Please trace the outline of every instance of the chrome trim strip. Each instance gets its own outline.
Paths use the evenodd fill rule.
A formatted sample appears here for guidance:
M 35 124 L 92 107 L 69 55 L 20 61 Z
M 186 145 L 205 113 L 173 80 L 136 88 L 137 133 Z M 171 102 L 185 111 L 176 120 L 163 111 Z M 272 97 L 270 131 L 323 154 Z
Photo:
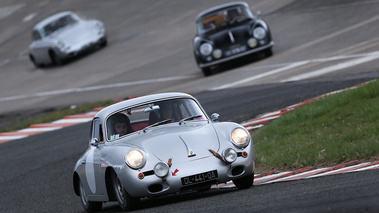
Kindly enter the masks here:
M 197 155 L 196 154 L 186 141 L 180 136 L 179 137 L 183 142 L 185 145 L 187 149 L 187 153 L 188 157 L 192 157 Z

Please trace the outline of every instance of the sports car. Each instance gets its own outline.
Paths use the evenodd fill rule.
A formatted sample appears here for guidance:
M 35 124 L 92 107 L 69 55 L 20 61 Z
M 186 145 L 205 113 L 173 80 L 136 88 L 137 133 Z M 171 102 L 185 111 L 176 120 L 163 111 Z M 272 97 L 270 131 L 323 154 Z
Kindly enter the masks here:
M 123 210 L 131 210 L 137 208 L 140 198 L 148 198 L 171 194 L 194 192 L 211 189 L 211 186 L 232 181 L 238 189 L 245 189 L 252 186 L 254 177 L 254 149 L 249 132 L 241 125 L 231 122 L 218 122 L 219 115 L 215 112 L 210 118 L 199 103 L 193 96 L 183 93 L 160 93 L 126 100 L 107 107 L 98 112 L 93 119 L 90 132 L 89 147 L 76 163 L 73 174 L 73 185 L 76 195 L 80 197 L 81 204 L 87 212 L 98 211 L 102 208 L 102 203 L 113 201 L 117 202 Z
M 257 17 L 254 16 L 247 3 L 243 2 L 231 2 L 214 7 L 204 11 L 197 15 L 196 20 L 196 35 L 193 40 L 194 54 L 198 67 L 202 70 L 204 75 L 208 76 L 212 74 L 212 67 L 231 60 L 255 53 L 263 53 L 267 56 L 271 56 L 274 43 L 272 40 L 270 30 L 267 24 L 260 17 L 260 11 Z
M 44 65 L 49 64 L 62 65 L 67 59 L 72 58 L 92 47 L 103 47 L 107 45 L 107 40 L 106 31 L 102 22 L 98 20 L 87 20 L 81 19 L 76 13 L 69 11 L 61 12 L 46 18 L 35 25 L 32 32 L 32 42 L 29 47 L 29 57 L 32 63 L 38 68 Z

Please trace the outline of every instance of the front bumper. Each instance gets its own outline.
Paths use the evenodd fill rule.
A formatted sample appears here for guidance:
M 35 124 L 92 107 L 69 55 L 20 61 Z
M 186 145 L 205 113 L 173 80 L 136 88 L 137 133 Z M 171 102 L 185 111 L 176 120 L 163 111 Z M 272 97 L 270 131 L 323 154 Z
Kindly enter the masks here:
M 199 65 L 198 63 L 199 68 L 205 68 L 209 67 L 226 62 L 248 55 L 255 53 L 260 52 L 273 47 L 274 46 L 274 42 L 272 41 L 267 44 L 263 46 L 258 47 L 244 52 L 227 57 L 216 60 L 206 63 L 199 62 Z
M 245 158 L 241 156 L 232 164 L 226 164 L 214 156 L 210 156 L 203 158 L 190 161 L 176 163 L 174 158 L 168 174 L 165 178 L 158 178 L 155 174 L 147 175 L 142 179 L 138 179 L 138 174 L 146 171 L 129 170 L 125 170 L 119 173 L 118 176 L 129 194 L 133 197 L 152 197 L 183 192 L 181 191 L 196 190 L 209 187 L 212 185 L 223 183 L 249 175 L 253 174 L 254 170 L 254 154 L 251 153 Z M 182 183 L 182 178 L 201 173 L 217 170 L 218 178 L 203 182 L 194 184 L 184 185 Z
M 80 44 L 76 45 L 65 51 L 61 51 L 60 53 L 60 57 L 64 59 L 66 59 L 78 56 L 78 55 L 87 51 L 95 47 L 101 45 L 104 41 L 105 43 L 107 39 L 106 35 L 103 35 L 103 36 L 87 42 L 85 43 Z

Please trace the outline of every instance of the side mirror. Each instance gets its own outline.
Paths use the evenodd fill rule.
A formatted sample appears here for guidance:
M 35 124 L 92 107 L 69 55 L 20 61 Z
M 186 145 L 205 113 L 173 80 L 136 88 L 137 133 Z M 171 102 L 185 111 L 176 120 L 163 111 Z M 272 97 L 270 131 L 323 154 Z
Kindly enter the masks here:
M 99 144 L 99 140 L 96 138 L 92 138 L 89 143 L 90 146 L 96 146 L 96 148 Z
M 257 17 L 260 18 L 261 18 L 262 13 L 261 13 L 260 9 L 257 13 Z
M 221 116 L 217 113 L 213 113 L 211 116 L 211 120 L 214 122 L 218 122 L 219 116 Z

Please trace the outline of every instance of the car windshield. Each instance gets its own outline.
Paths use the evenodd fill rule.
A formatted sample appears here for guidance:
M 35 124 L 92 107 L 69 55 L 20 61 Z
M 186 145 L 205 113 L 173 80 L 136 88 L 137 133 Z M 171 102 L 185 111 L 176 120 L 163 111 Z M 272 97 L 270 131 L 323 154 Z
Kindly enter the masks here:
M 207 118 L 202 110 L 194 100 L 186 98 L 180 98 L 178 99 L 173 99 L 148 103 L 146 104 L 118 111 L 109 116 L 106 123 L 107 125 L 107 134 L 108 140 L 114 140 L 121 137 L 140 130 L 145 130 L 153 127 L 170 123 L 178 123 L 178 125 L 188 121 L 202 121 L 207 120 Z
M 53 21 L 46 25 L 42 28 L 42 33 L 44 37 L 49 35 L 54 32 L 67 26 L 73 24 L 77 22 L 77 20 L 71 15 L 67 15 Z
M 208 32 L 234 23 L 243 21 L 249 18 L 252 18 L 253 16 L 251 12 L 248 8 L 241 6 L 236 6 L 232 7 L 224 8 L 223 9 L 215 11 L 211 13 L 206 14 L 200 18 L 197 23 L 197 32 L 200 34 Z

